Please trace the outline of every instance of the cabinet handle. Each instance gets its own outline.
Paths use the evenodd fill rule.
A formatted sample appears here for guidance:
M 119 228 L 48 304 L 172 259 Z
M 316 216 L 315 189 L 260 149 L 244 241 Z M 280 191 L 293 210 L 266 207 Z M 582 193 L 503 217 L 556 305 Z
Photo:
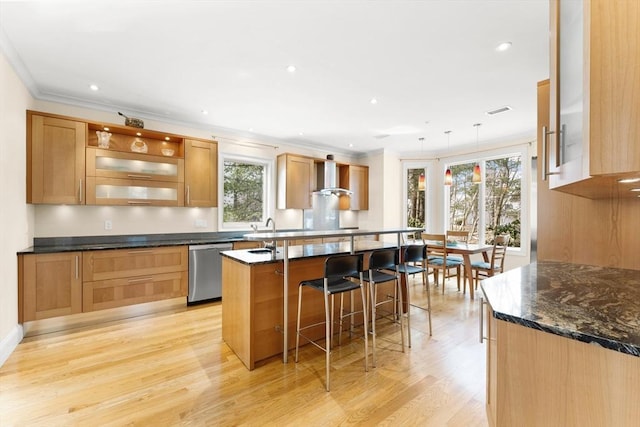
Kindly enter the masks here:
M 149 282 L 153 280 L 153 278 L 151 277 L 141 277 L 143 278 L 129 279 L 128 278 L 128 283 L 134 283 L 145 282 Z
M 190 187 L 191 186 L 187 185 L 186 190 L 186 196 L 187 200 L 186 204 L 187 206 L 190 205 Z
M 483 314 L 486 303 L 483 297 L 480 297 L 480 303 L 479 324 L 479 341 L 482 345 L 483 341 L 487 338 L 484 336 L 483 329 L 483 322 L 484 324 L 483 318 Z
M 152 177 L 148 175 L 130 174 L 126 175 L 130 178 L 135 179 L 151 179 Z
M 78 279 L 79 277 L 79 257 L 77 254 L 75 257 L 75 278 Z
M 151 202 L 147 201 L 136 201 L 130 200 L 126 202 L 130 205 L 151 205 Z
M 547 126 L 543 126 L 542 131 L 542 177 L 543 181 L 547 181 L 547 177 L 550 175 L 557 175 L 559 172 L 549 172 L 548 146 L 548 140 L 547 136 L 556 133 L 553 131 L 548 131 Z
M 561 126 L 560 137 L 559 161 L 557 166 L 564 164 L 565 154 L 566 145 L 565 141 L 566 129 L 566 124 L 562 124 Z
M 131 251 L 128 251 L 128 254 L 133 255 L 138 254 L 142 254 L 153 253 L 153 250 L 135 250 Z
M 82 203 L 83 201 L 83 186 L 82 179 L 79 179 L 79 202 Z

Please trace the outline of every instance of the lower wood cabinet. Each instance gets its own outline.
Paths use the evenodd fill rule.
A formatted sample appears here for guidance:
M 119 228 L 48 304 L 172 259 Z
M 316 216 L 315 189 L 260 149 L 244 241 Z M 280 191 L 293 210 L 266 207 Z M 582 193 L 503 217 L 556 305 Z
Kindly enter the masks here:
M 171 246 L 169 247 L 105 250 L 43 254 L 26 254 L 18 256 L 19 284 L 19 322 L 24 322 L 162 300 L 188 296 L 188 246 Z
M 178 297 L 187 295 L 188 273 L 184 271 L 171 273 L 158 274 L 140 277 L 124 278 L 84 283 L 82 293 L 83 298 L 82 307 L 84 312 L 99 310 Z
M 63 253 L 25 255 L 19 256 L 19 321 L 23 322 L 73 314 L 82 312 L 82 252 L 67 252 Z

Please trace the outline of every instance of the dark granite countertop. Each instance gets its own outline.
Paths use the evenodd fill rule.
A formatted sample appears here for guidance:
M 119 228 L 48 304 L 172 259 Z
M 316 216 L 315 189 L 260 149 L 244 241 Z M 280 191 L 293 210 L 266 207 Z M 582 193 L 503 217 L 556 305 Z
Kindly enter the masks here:
M 640 270 L 618 269 L 576 264 L 552 262 L 537 262 L 487 279 L 481 282 L 482 289 L 493 310 L 495 318 L 569 338 L 640 357 Z
M 34 245 L 17 253 L 19 254 L 31 254 L 113 249 L 137 248 L 184 245 L 192 245 L 226 243 L 244 240 L 243 236 L 247 231 L 238 231 L 236 232 L 189 233 L 135 235 L 97 236 L 62 237 L 44 238 L 34 238 Z
M 324 257 L 331 255 L 351 252 L 351 242 L 332 242 L 334 243 L 311 244 L 296 246 L 289 246 L 288 251 L 288 256 L 289 260 L 293 260 L 305 258 Z M 224 256 L 233 259 L 241 263 L 249 265 L 280 262 L 283 260 L 283 247 L 278 247 L 275 253 L 256 253 L 254 249 L 249 249 L 226 251 L 220 252 Z M 385 247 L 395 247 L 395 244 L 372 240 L 360 240 L 354 242 L 355 246 L 354 253 L 363 252 Z

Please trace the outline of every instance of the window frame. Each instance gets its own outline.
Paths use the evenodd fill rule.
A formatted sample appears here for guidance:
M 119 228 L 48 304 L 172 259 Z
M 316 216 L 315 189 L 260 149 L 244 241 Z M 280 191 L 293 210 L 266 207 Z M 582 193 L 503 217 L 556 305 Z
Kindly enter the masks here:
M 515 255 L 528 256 L 530 248 L 530 200 L 531 184 L 530 155 L 526 144 L 519 144 L 515 146 L 506 147 L 481 153 L 472 153 L 462 156 L 454 156 L 442 161 L 442 177 L 448 166 L 476 162 L 480 162 L 482 183 L 476 184 L 481 186 L 478 199 L 479 207 L 479 244 L 486 244 L 485 238 L 486 230 L 486 209 L 485 205 L 486 189 L 486 161 L 515 156 L 520 156 L 521 164 L 521 184 L 520 207 L 520 247 L 508 247 L 507 251 Z M 450 189 L 445 185 L 442 216 L 445 231 L 450 228 L 450 221 Z
M 233 153 L 221 153 L 219 156 L 218 168 L 221 179 L 219 180 L 218 223 L 218 229 L 222 231 L 250 230 L 252 224 L 257 222 L 224 222 L 224 186 L 225 182 L 224 169 L 224 163 L 229 161 L 264 166 L 263 201 L 262 215 L 262 220 L 256 224 L 259 226 L 265 223 L 267 218 L 271 216 L 274 204 L 273 187 L 274 189 L 274 160 L 266 158 L 250 156 Z

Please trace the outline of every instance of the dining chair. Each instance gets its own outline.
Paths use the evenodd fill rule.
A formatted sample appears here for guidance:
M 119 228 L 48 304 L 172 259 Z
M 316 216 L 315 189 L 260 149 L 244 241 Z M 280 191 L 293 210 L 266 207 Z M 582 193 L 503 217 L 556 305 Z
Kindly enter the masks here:
M 507 247 L 510 240 L 510 234 L 504 234 L 495 237 L 490 259 L 490 262 L 480 261 L 476 261 L 471 263 L 472 270 L 474 278 L 474 284 L 476 291 L 477 289 L 479 280 L 504 272 L 504 263 L 506 256 Z
M 441 270 L 443 278 L 442 289 L 444 295 L 445 282 L 449 269 L 455 269 L 456 271 L 458 290 L 460 290 L 461 267 L 463 263 L 462 259 L 448 256 L 446 235 L 442 234 L 422 233 L 422 239 L 426 246 L 427 268 L 433 269 L 435 286 L 438 285 L 439 270 Z
M 448 243 L 459 244 L 465 244 L 469 243 L 470 235 L 470 231 L 460 230 L 448 230 L 446 233 Z M 452 259 L 458 259 L 463 262 L 462 256 L 458 255 L 449 254 L 448 256 Z M 446 278 L 452 277 L 454 275 L 450 274 L 448 270 Z M 458 269 L 456 269 L 456 274 L 459 274 Z M 466 275 L 462 280 L 467 280 Z M 464 269 L 462 269 L 462 273 L 464 273 Z M 460 290 L 459 287 L 458 285 L 458 290 Z M 471 281 L 471 278 L 468 279 Z
M 393 309 L 386 313 L 387 317 L 391 317 L 394 322 L 399 319 L 402 352 L 405 353 L 404 327 L 403 316 L 401 315 L 403 308 L 402 292 L 398 268 L 400 264 L 400 250 L 397 248 L 385 248 L 371 251 L 368 257 L 368 270 L 363 271 L 363 280 L 369 284 L 369 292 L 371 304 L 371 323 L 373 366 L 375 367 L 377 362 L 376 353 L 376 326 L 378 319 L 378 307 L 391 304 Z M 378 285 L 394 281 L 394 291 L 393 296 L 387 297 L 378 302 Z
M 299 361 L 299 345 L 301 336 L 309 342 L 325 352 L 326 380 L 326 390 L 330 391 L 330 364 L 331 344 L 333 332 L 333 310 L 329 308 L 329 297 L 331 297 L 331 308 L 334 308 L 334 296 L 359 289 L 362 297 L 362 310 L 357 312 L 363 314 L 363 320 L 365 355 L 365 371 L 368 371 L 368 320 L 363 275 L 363 254 L 347 254 L 345 255 L 333 255 L 326 258 L 324 269 L 324 277 L 314 279 L 304 280 L 299 283 L 298 296 L 298 304 L 296 328 L 296 340 L 295 363 Z M 302 292 L 305 287 L 323 292 L 324 296 L 324 304 L 325 318 L 324 322 L 319 322 L 301 327 L 300 323 L 302 307 Z M 302 331 L 324 324 L 325 326 L 324 345 L 303 334 Z M 340 320 L 344 317 L 341 309 Z M 348 315 L 357 314 L 353 312 Z

